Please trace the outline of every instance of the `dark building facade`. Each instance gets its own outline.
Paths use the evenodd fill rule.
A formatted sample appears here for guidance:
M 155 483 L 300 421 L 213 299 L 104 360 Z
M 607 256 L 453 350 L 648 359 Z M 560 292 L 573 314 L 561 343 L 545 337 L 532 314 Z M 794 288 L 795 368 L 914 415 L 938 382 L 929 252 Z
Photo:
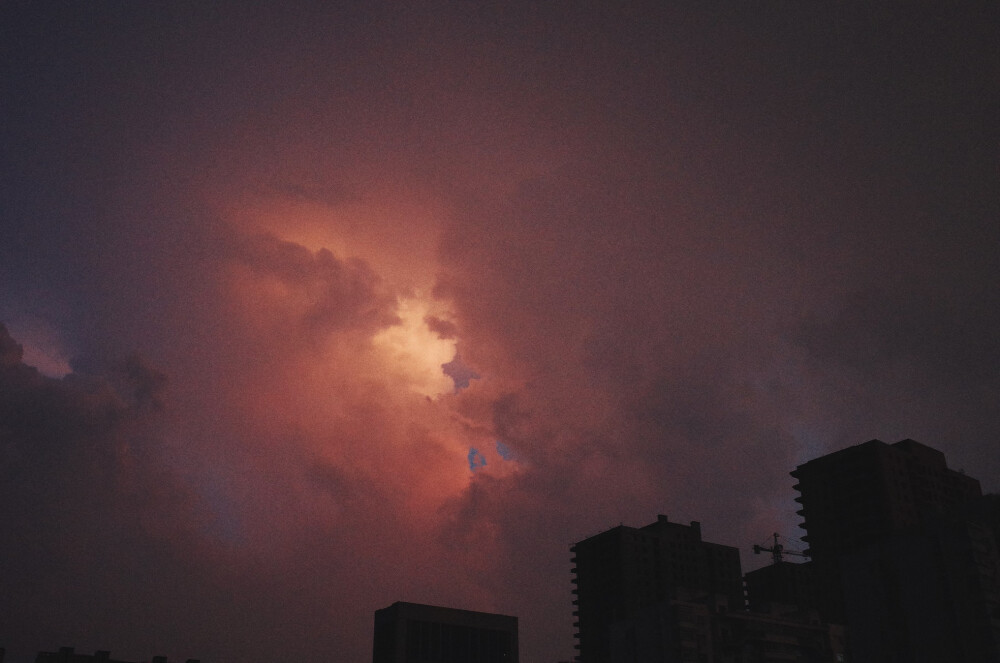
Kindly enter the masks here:
M 118 661 L 110 658 L 110 651 L 102 650 L 97 651 L 92 655 L 77 653 L 73 647 L 61 647 L 58 651 L 52 652 L 38 652 L 34 663 L 127 663 L 123 661 Z
M 874 440 L 815 459 L 797 467 L 791 474 L 798 482 L 794 487 L 801 495 L 795 499 L 803 506 L 798 512 L 804 519 L 809 548 L 806 552 L 815 560 L 831 559 L 865 546 L 888 535 L 909 530 L 922 524 L 927 517 L 934 514 L 959 512 L 982 494 L 978 480 L 948 468 L 943 453 L 913 440 L 906 439 L 894 444 Z
M 115 660 L 110 657 L 110 651 L 104 650 L 98 650 L 92 655 L 77 653 L 73 647 L 61 647 L 57 652 L 38 652 L 34 663 L 129 663 L 124 661 Z M 164 656 L 154 656 L 150 663 L 167 663 L 168 659 Z M 200 663 L 200 659 L 187 659 L 186 663 Z
M 983 524 L 966 518 L 942 518 L 909 532 L 892 535 L 859 550 L 846 554 L 841 561 L 841 575 L 851 646 L 857 660 L 877 660 L 889 663 L 927 663 L 944 660 L 958 662 L 1000 661 L 1000 557 L 993 536 Z
M 914 662 L 946 660 L 956 662 L 1000 661 L 1000 561 L 996 538 L 978 481 L 948 468 L 943 453 L 912 440 L 888 444 L 875 440 L 827 455 L 800 466 L 793 472 L 808 542 L 821 611 L 826 619 L 847 624 L 848 649 L 853 661 Z
M 739 552 L 737 548 L 702 541 L 700 523 L 685 525 L 671 522 L 661 514 L 655 523 L 639 528 L 619 526 L 572 545 L 574 609 L 578 655 L 580 663 L 680 660 L 683 651 L 700 656 L 708 652 L 707 610 L 743 610 L 744 604 Z
M 753 610 L 727 612 L 716 617 L 713 624 L 714 651 L 711 658 L 701 660 L 713 663 L 837 663 L 845 661 L 846 646 L 843 626 L 828 624 L 820 619 L 818 612 L 780 604 L 763 604 L 759 602 Z
M 756 611 L 765 611 L 773 604 L 791 605 L 807 609 L 818 608 L 818 600 L 816 584 L 812 563 L 792 563 L 785 561 L 780 561 L 747 573 L 744 577 L 750 609 Z
M 758 596 L 750 596 L 750 609 L 745 602 L 738 549 L 702 541 L 700 523 L 674 524 L 661 514 L 655 523 L 639 528 L 620 526 L 572 545 L 578 658 L 581 663 L 765 663 L 834 663 L 844 660 L 844 636 L 842 627 L 822 621 L 817 610 L 804 606 L 813 596 L 809 566 L 782 563 L 755 573 Z
M 374 623 L 373 663 L 515 663 L 519 662 L 518 647 L 518 626 L 517 617 L 404 602 L 397 602 L 375 612 Z

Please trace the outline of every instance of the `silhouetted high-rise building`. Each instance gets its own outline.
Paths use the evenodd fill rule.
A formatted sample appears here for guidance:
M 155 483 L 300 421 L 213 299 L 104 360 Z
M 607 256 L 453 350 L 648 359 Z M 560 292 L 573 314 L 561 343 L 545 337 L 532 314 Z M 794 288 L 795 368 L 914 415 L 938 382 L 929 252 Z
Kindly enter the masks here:
M 807 530 L 808 554 L 815 560 L 833 558 L 871 543 L 891 534 L 904 531 L 920 525 L 927 516 L 940 513 L 955 513 L 982 494 L 979 481 L 947 467 L 944 454 L 909 438 L 891 445 L 875 440 L 835 452 L 800 465 L 790 474 L 799 481 L 794 487 L 801 495 L 795 499 L 803 505 L 798 513 L 806 519 L 803 527 Z
M 711 642 L 708 620 L 709 612 L 743 609 L 744 603 L 739 552 L 737 548 L 702 541 L 700 523 L 692 522 L 689 526 L 671 522 L 661 514 L 655 523 L 639 528 L 619 526 L 572 545 L 576 620 L 579 660 L 583 663 L 619 663 L 632 660 L 648 662 L 678 660 L 685 656 L 695 656 L 694 661 L 709 655 Z
M 375 612 L 374 625 L 373 663 L 517 663 L 519 659 L 518 650 L 518 626 L 517 617 L 404 602 L 397 602 Z
M 948 660 L 954 662 L 1000 661 L 1000 556 L 990 523 L 985 505 L 978 480 L 948 468 L 943 453 L 909 439 L 890 445 L 874 440 L 807 462 L 790 474 L 796 478 L 809 551 L 825 619 L 846 622 L 850 653 L 855 661 L 912 663 Z

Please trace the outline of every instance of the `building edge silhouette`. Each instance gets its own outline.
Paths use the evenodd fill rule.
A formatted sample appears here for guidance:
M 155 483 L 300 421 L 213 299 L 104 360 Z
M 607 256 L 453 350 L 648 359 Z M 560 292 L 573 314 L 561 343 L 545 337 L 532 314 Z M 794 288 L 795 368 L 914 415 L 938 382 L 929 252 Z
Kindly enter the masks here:
M 875 439 L 810 460 L 792 471 L 805 530 L 820 610 L 825 619 L 846 623 L 849 649 L 854 661 L 918 662 L 947 661 L 976 663 L 1000 660 L 1000 511 L 996 507 L 996 496 L 982 496 L 980 481 L 948 467 L 943 452 L 908 438 L 892 444 Z
M 397 602 L 374 613 L 373 663 L 519 663 L 518 619 L 514 616 L 406 602 Z

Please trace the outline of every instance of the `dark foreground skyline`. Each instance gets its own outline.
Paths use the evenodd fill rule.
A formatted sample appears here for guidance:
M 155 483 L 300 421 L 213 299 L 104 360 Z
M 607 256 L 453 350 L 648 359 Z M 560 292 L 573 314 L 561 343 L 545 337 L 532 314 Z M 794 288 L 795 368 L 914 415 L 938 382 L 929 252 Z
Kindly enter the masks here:
M 705 539 L 739 547 L 746 566 L 774 530 L 796 536 L 791 470 L 806 459 L 871 438 L 923 440 L 995 491 L 1000 490 L 1000 354 L 997 3 L 819 8 L 792 5 L 684 7 L 676 3 L 435 3 L 403 8 L 394 3 L 12 3 L 0 7 L 0 416 L 0 625 L 8 657 L 69 644 L 84 652 L 108 648 L 125 659 L 292 662 L 328 651 L 351 663 L 369 660 L 372 611 L 400 600 L 519 615 L 522 660 L 549 663 L 573 654 L 566 544 L 655 512 L 705 523 Z
M 827 660 L 868 660 L 873 656 L 911 661 L 919 650 L 923 659 L 986 660 L 1000 648 L 1000 633 L 995 624 L 996 569 L 1000 568 L 998 494 L 982 495 L 980 480 L 949 468 L 942 452 L 908 438 L 890 445 L 876 439 L 813 459 L 791 471 L 802 508 L 809 547 L 802 551 L 788 549 L 775 533 L 772 547 L 753 545 L 754 553 L 772 553 L 772 565 L 743 574 L 738 548 L 701 541 L 701 523 L 675 524 L 662 514 L 651 524 L 638 529 L 620 525 L 571 546 L 573 610 L 577 660 L 667 660 L 714 651 L 716 656 L 796 655 Z M 518 660 L 517 617 L 438 606 L 397 602 L 375 612 L 373 653 L 376 663 L 383 660 Z M 35 663 L 109 663 L 110 651 L 101 649 L 90 655 L 62 646 L 57 652 L 39 652 Z M 812 558 L 799 565 L 782 560 L 788 555 Z M 22 377 L 38 378 L 37 370 L 20 370 Z M 151 663 L 167 663 L 166 656 L 156 655 Z M 905 611 L 903 618 L 880 622 Z M 899 587 L 912 588 L 901 597 Z M 7 651 L 0 646 L 0 663 Z
M 641 528 L 620 525 L 570 546 L 576 659 L 585 663 L 639 661 L 750 659 L 771 656 L 820 661 L 919 660 L 992 661 L 1000 649 L 1000 631 L 996 621 L 997 571 L 1000 567 L 1000 495 L 982 495 L 978 479 L 949 468 L 943 453 L 908 438 L 890 445 L 875 439 L 807 461 L 789 474 L 794 477 L 809 547 L 804 553 L 786 548 L 775 533 L 772 547 L 754 546 L 754 552 L 772 552 L 773 563 L 743 575 L 738 548 L 702 541 L 700 522 L 671 523 L 665 514 Z M 397 661 L 518 661 L 517 617 L 396 601 L 392 606 L 374 611 L 373 651 L 374 663 Z M 87 655 L 62 646 L 57 652 L 40 652 L 34 663 L 117 663 L 106 649 Z M 791 554 L 811 558 L 807 563 L 789 564 L 783 557 Z M 154 656 L 151 663 L 167 663 L 166 657 Z
M 679 524 L 660 514 L 654 522 L 639 528 L 621 525 L 572 545 L 573 603 L 579 663 L 672 663 L 676 661 L 796 661 L 825 662 L 976 663 L 1000 659 L 1000 581 L 1000 494 L 983 495 L 978 479 L 949 468 L 943 453 L 909 438 L 888 445 L 876 439 L 829 453 L 798 466 L 793 472 L 809 560 L 796 565 L 782 559 L 789 551 L 774 534 L 774 544 L 759 551 L 773 553 L 773 564 L 743 574 L 738 549 L 702 540 L 700 523 Z

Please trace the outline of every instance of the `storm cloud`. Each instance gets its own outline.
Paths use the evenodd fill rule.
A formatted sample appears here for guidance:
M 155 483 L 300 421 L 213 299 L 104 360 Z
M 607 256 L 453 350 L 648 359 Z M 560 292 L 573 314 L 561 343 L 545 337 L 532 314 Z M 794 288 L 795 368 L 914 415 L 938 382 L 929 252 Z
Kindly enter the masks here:
M 61 645 L 137 661 L 160 655 L 216 661 L 369 660 L 373 611 L 401 599 L 519 615 L 523 661 L 549 663 L 572 656 L 569 545 L 613 525 L 647 523 L 657 515 L 702 522 L 706 539 L 742 548 L 744 569 L 762 564 L 748 552 L 775 532 L 798 534 L 790 470 L 816 455 L 867 440 L 913 438 L 935 447 L 993 491 L 1000 489 L 999 251 L 997 5 L 977 2 L 913 7 L 690 6 L 668 3 L 436 3 L 412 5 L 300 3 L 7 5 L 0 26 L 0 511 L 7 543 L 0 555 L 0 643 L 16 663 Z

